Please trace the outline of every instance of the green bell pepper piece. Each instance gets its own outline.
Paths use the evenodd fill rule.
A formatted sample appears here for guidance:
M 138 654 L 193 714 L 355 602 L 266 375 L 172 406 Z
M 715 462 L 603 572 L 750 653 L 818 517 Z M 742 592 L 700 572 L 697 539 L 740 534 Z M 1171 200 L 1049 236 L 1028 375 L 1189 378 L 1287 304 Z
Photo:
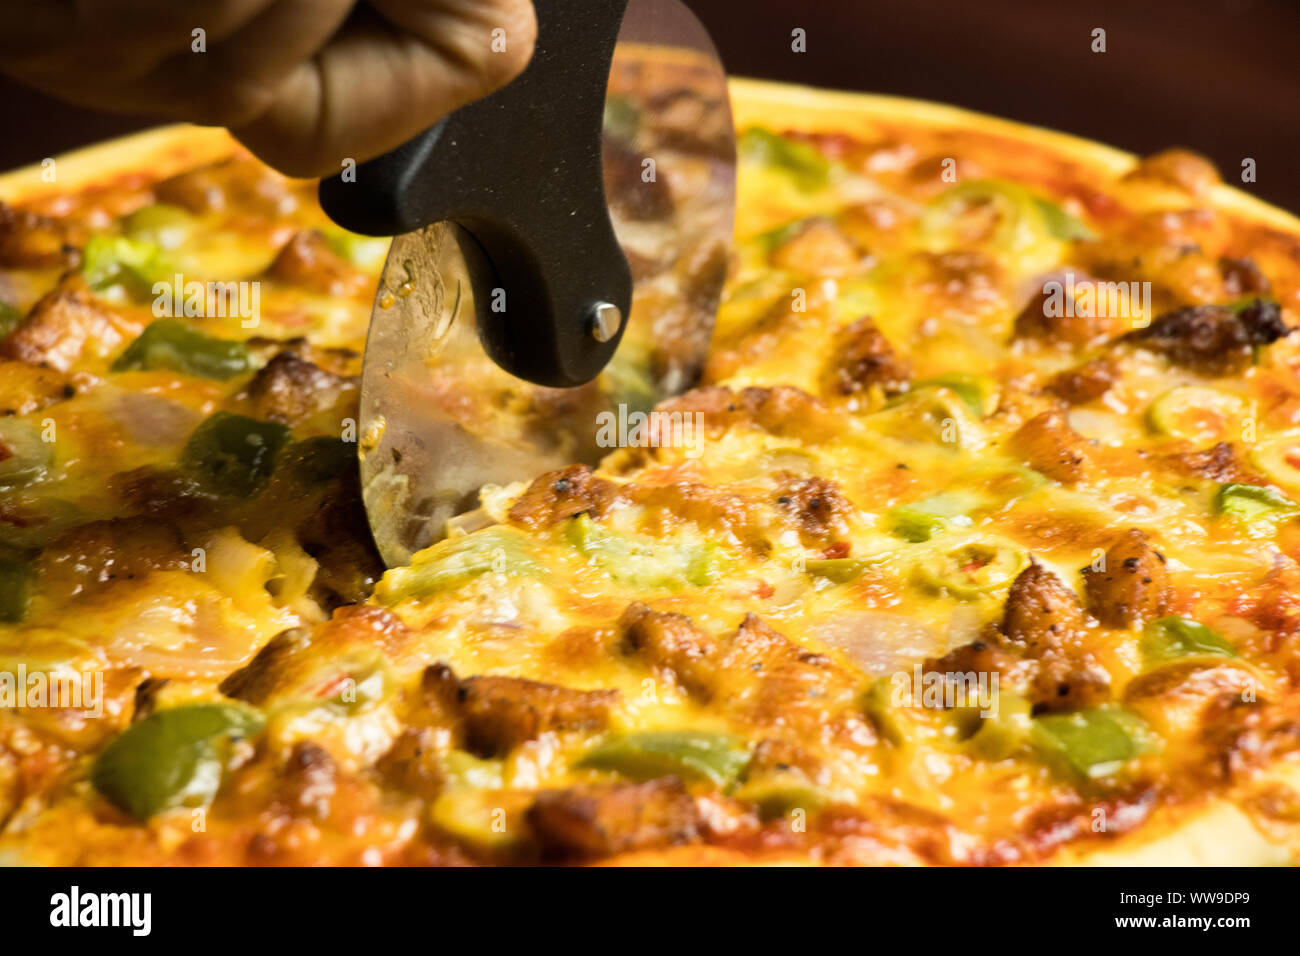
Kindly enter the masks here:
M 983 439 L 983 429 L 977 416 L 972 414 L 966 401 L 955 391 L 946 385 L 932 385 L 922 389 L 913 389 L 888 401 L 883 411 L 876 414 L 892 419 L 890 433 L 911 442 L 919 438 L 967 449 L 977 448 Z
M 248 371 L 253 365 L 252 354 L 244 343 L 210 336 L 177 319 L 163 318 L 152 322 L 112 365 L 111 371 L 118 372 L 141 370 L 168 370 L 203 378 L 226 380 Z
M 756 242 L 761 245 L 766 252 L 771 253 L 799 235 L 813 222 L 820 217 L 803 217 L 765 231 L 756 237 Z
M 633 144 L 641 125 L 641 111 L 630 99 L 620 96 L 608 96 L 605 102 L 603 117 L 603 132 L 623 144 Z
M 1178 616 L 1167 616 L 1150 622 L 1145 628 L 1140 643 L 1140 649 L 1147 663 L 1152 664 L 1192 656 L 1213 656 L 1236 657 L 1236 651 L 1232 644 L 1212 629 L 1192 619 Z
M 1008 545 L 976 540 L 967 542 L 936 554 L 916 570 L 921 584 L 933 590 L 947 593 L 959 598 L 974 598 L 997 590 L 1010 584 L 1027 562 L 1024 553 Z
M 0 418 L 0 488 L 30 484 L 44 477 L 54 462 L 54 443 L 44 441 L 41 430 L 28 421 L 16 418 Z
M 731 794 L 736 800 L 755 805 L 762 820 L 769 821 L 789 815 L 795 808 L 810 811 L 820 809 L 830 801 L 825 791 L 808 782 L 801 774 L 794 772 L 767 775 L 745 782 Z
M 162 249 L 175 249 L 184 244 L 195 231 L 197 223 L 193 215 L 181 207 L 164 203 L 159 203 L 140 208 L 126 217 L 123 223 L 123 232 L 128 238 L 153 244 Z
M 1045 223 L 1050 235 L 1059 240 L 1096 240 L 1097 233 L 1080 220 L 1066 211 L 1060 204 L 1055 201 L 1035 196 L 1034 203 Z
M 877 562 L 863 558 L 812 559 L 805 562 L 805 570 L 812 575 L 825 578 L 836 583 L 846 583 L 859 577 L 868 567 Z
M 1250 308 L 1263 305 L 1280 306 L 1281 303 L 1275 298 L 1271 296 L 1262 296 L 1251 294 L 1226 304 L 1236 315 Z
M 726 787 L 735 781 L 750 759 L 747 742 L 730 735 L 695 731 L 652 731 L 624 735 L 610 739 L 587 753 L 579 762 L 579 766 L 612 771 L 634 778 L 647 779 L 669 775 L 677 775 L 708 780 L 718 787 Z
M 22 621 L 25 616 L 35 575 L 31 561 L 0 553 L 0 622 L 15 623 Z
M 216 494 L 234 497 L 251 497 L 261 490 L 272 473 L 277 456 L 291 434 L 287 427 L 278 423 L 266 422 L 227 412 L 217 412 L 200 424 L 191 437 L 182 454 L 182 464 L 208 490 Z
M 95 236 L 88 241 L 83 251 L 82 272 L 91 288 L 99 291 L 117 285 L 123 285 L 134 298 L 143 298 L 151 294 L 155 282 L 172 280 L 172 269 L 165 262 L 158 244 L 148 240 L 125 237 Z
M 946 235 L 951 222 L 968 203 L 991 203 L 996 205 L 1000 218 L 995 242 L 1008 248 L 1018 248 L 1033 244 L 1037 236 L 1045 236 L 1063 241 L 1096 238 L 1096 234 L 1084 223 L 1068 213 L 1056 202 L 1040 196 L 1018 183 L 995 179 L 986 179 L 955 185 L 932 200 L 923 215 L 922 228 L 935 235 Z
M 391 242 L 391 238 L 366 236 L 343 230 L 331 230 L 325 233 L 327 246 L 335 253 L 357 267 L 364 269 L 377 269 L 382 266 L 386 258 Z
M 159 711 L 126 729 L 99 755 L 92 768 L 91 779 L 96 789 L 116 806 L 142 822 L 162 810 L 182 806 L 207 806 L 218 791 L 224 770 L 226 743 L 258 733 L 264 724 L 261 715 L 248 707 L 220 704 L 202 704 Z
M 387 669 L 381 659 L 369 665 L 357 668 L 349 677 L 351 683 L 325 700 L 322 704 L 329 710 L 348 717 L 367 712 L 384 699 L 389 689 L 390 679 Z
M 705 586 L 719 579 L 726 563 L 727 551 L 710 541 L 702 545 L 677 544 L 611 532 L 602 527 L 584 513 L 573 518 L 566 526 L 565 533 L 569 543 L 617 581 L 640 587 L 680 588 L 685 585 Z
M 982 418 L 995 409 L 998 392 L 997 383 L 988 376 L 969 373 L 950 373 L 918 381 L 912 387 L 912 391 L 935 387 L 948 388 L 964 401 L 976 416 Z
M 1121 770 L 1126 763 L 1151 749 L 1151 743 L 1146 726 L 1137 716 L 1117 708 L 1104 707 L 1063 714 L 1049 714 L 1033 719 L 1030 738 L 1033 745 L 1046 762 L 1063 774 L 1095 779 L 1111 776 Z
M 518 791 L 485 790 L 473 788 L 449 787 L 437 796 L 428 809 L 429 820 L 438 831 L 485 854 L 504 854 L 527 841 L 527 826 L 520 825 L 527 806 L 527 795 Z
M 0 300 L 0 339 L 7 335 L 23 321 L 24 313 L 15 307 Z
M 357 443 L 327 436 L 316 436 L 294 443 L 288 447 L 277 466 L 278 473 L 302 485 L 312 486 L 324 484 L 357 469 Z
M 1254 535 L 1261 536 L 1271 532 L 1277 523 L 1294 517 L 1300 513 L 1300 505 L 1274 489 L 1243 483 L 1231 483 L 1220 486 L 1214 501 L 1214 509 L 1217 514 L 1234 518 Z
M 876 679 L 865 693 L 862 703 L 863 708 L 882 737 L 891 744 L 899 747 L 906 739 L 906 734 L 892 701 L 893 691 L 892 679 L 888 676 L 881 676 Z
M 1029 701 L 1020 695 L 1009 692 L 999 692 L 997 698 L 996 713 L 980 719 L 975 731 L 966 741 L 968 747 L 977 755 L 989 760 L 1002 760 L 1016 753 L 1029 743 L 1032 729 L 1031 708 Z
M 1249 415 L 1250 405 L 1242 396 L 1211 387 L 1188 385 L 1175 387 L 1161 394 L 1149 407 L 1146 414 L 1147 423 L 1154 432 L 1195 441 L 1209 441 Z
M 738 142 L 738 153 L 745 161 L 776 167 L 790 174 L 798 186 L 805 191 L 811 191 L 825 186 L 829 179 L 830 161 L 811 145 L 790 140 L 761 127 L 751 126 L 742 133 Z
M 975 495 L 961 493 L 942 493 L 932 497 L 893 508 L 889 513 L 892 533 L 912 543 L 921 543 L 952 527 L 969 528 L 973 523 L 968 513 L 981 503 Z
M 453 787 L 486 790 L 498 789 L 504 787 L 504 763 L 500 760 L 479 758 L 463 750 L 454 749 L 445 753 L 442 759 L 443 768 L 446 772 Z
M 384 576 L 376 589 L 376 597 L 385 604 L 395 604 L 405 600 L 420 599 L 442 592 L 453 590 L 484 574 L 492 571 L 519 576 L 542 576 L 546 570 L 533 556 L 531 543 L 524 533 L 512 527 L 499 525 L 489 527 L 460 538 L 447 539 L 414 555 L 409 567 L 391 569 Z

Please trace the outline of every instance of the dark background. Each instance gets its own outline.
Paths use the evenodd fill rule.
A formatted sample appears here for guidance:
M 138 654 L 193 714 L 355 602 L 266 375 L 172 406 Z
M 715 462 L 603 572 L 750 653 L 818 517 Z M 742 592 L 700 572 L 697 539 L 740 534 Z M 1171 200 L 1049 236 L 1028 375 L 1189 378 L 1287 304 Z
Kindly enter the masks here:
M 1257 182 L 1243 187 L 1260 197 L 1300 211 L 1300 0 L 870 0 L 687 0 L 714 35 L 728 69 L 735 73 L 821 86 L 896 94 L 946 102 L 1066 131 L 1145 154 L 1174 144 L 1198 150 L 1214 160 L 1227 180 L 1239 182 L 1242 158 L 1257 160 Z M 149 125 L 138 118 L 109 117 L 69 108 L 0 79 L 0 169 L 32 162 L 70 148 Z M 791 31 L 797 26 L 807 31 L 807 53 L 791 51 Z M 1093 28 L 1107 30 L 1107 53 L 1091 53 Z

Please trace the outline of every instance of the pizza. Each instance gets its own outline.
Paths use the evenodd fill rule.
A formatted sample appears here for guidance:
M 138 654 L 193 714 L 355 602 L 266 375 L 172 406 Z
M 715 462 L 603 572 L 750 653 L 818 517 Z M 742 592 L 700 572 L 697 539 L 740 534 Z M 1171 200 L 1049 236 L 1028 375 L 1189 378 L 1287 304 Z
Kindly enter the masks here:
M 1291 862 L 1299 848 L 1300 631 L 1300 222 L 1225 185 L 1208 161 L 1178 148 L 1143 159 L 1065 136 L 931 104 L 736 81 L 732 92 L 740 148 L 737 238 L 708 359 L 689 391 L 611 423 L 605 458 L 493 485 L 407 566 L 384 569 L 368 534 L 355 465 L 359 361 L 386 244 L 338 230 L 315 205 L 314 184 L 280 178 L 214 130 L 166 129 L 0 178 L 0 859 L 38 864 L 955 864 Z

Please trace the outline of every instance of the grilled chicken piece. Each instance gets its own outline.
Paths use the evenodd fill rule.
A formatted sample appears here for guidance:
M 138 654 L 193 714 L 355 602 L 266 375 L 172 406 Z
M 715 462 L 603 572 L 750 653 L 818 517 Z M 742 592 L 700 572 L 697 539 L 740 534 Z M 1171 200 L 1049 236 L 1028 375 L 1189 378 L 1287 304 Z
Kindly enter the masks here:
M 1254 771 L 1274 763 L 1281 755 L 1293 753 L 1300 747 L 1300 716 L 1293 702 L 1285 707 L 1267 707 L 1257 693 L 1252 701 L 1239 689 L 1231 688 L 1213 697 L 1203 713 L 1200 723 L 1200 743 L 1212 762 L 1204 772 L 1214 781 L 1246 779 Z
M 1203 156 L 1185 149 L 1171 148 L 1142 158 L 1136 167 L 1124 176 L 1125 180 L 1153 180 L 1174 187 L 1192 195 L 1201 196 L 1221 181 L 1218 171 L 1212 162 Z
M 846 517 L 854 511 L 853 506 L 840 492 L 835 482 L 817 476 L 805 477 L 782 475 L 778 489 L 777 505 L 796 521 L 802 542 L 807 546 L 824 548 L 831 543 L 844 539 L 848 531 Z
M 242 396 L 250 405 L 250 413 L 253 417 L 293 425 L 299 424 L 318 413 L 339 405 L 343 391 L 356 392 L 356 380 L 336 375 L 288 351 L 278 354 L 253 377 Z
M 268 276 L 309 291 L 331 296 L 350 296 L 366 291 L 371 280 L 331 250 L 322 234 L 314 231 L 303 231 L 295 234 L 279 253 L 267 272 Z
M 390 748 L 377 762 L 375 766 L 386 782 L 396 788 L 428 800 L 434 799 L 441 791 L 445 780 L 434 731 L 426 726 L 404 730 Z
M 896 394 L 906 390 L 911 377 L 911 364 L 896 352 L 871 318 L 867 315 L 838 331 L 834 340 L 832 358 L 823 374 L 822 394 L 845 396 L 864 392 L 876 385 L 886 394 Z
M 660 404 L 659 409 L 666 412 L 702 413 L 707 427 L 721 432 L 743 425 L 761 429 L 774 435 L 796 438 L 810 442 L 833 440 L 841 430 L 840 416 L 817 398 L 794 386 L 779 385 L 771 387 L 749 387 L 736 391 L 724 386 L 708 386 L 695 389 Z
M 1029 686 L 1029 695 L 1038 710 L 1070 710 L 1100 702 L 1110 697 L 1109 675 L 1095 660 L 1086 647 L 1089 620 L 1075 593 L 1047 568 L 1034 560 L 1016 579 L 1009 590 L 1000 630 L 1008 647 L 1037 663 Z
M 330 818 L 339 781 L 339 768 L 330 753 L 312 741 L 302 740 L 295 743 L 284 768 L 284 772 L 279 782 L 279 798 L 291 815 L 319 820 Z
M 861 681 L 830 658 L 796 644 L 752 614 L 746 616 L 734 634 L 716 640 L 683 615 L 654 611 L 637 602 L 628 607 L 619 622 L 625 647 L 641 655 L 658 670 L 670 674 L 682 688 L 701 699 L 715 702 L 739 721 L 759 729 L 782 728 L 802 740 L 825 733 L 838 736 L 849 746 L 869 746 L 876 736 L 855 708 Z
M 779 269 L 824 276 L 838 276 L 847 274 L 860 267 L 866 252 L 861 248 L 829 219 L 813 218 L 805 222 L 773 251 L 770 258 L 773 265 Z
M 727 643 L 719 663 L 718 699 L 728 701 L 728 708 L 740 719 L 758 728 L 785 728 L 799 739 L 810 740 L 826 732 L 840 737 L 844 743 L 870 746 L 876 741 L 868 723 L 857 715 L 857 700 L 861 687 L 857 676 L 835 663 L 831 658 L 798 645 L 750 613 Z
M 307 628 L 291 628 L 279 633 L 264 645 L 246 666 L 228 675 L 220 684 L 218 689 L 226 696 L 260 706 L 268 700 L 290 667 L 295 656 L 309 645 L 310 633 Z
M 628 606 L 619 621 L 625 647 L 642 655 L 655 667 L 670 672 L 678 683 L 690 693 L 707 697 L 714 677 L 714 660 L 717 655 L 717 642 L 685 615 L 654 611 L 642 603 L 636 602 Z
M 448 665 L 438 664 L 426 669 L 422 683 L 426 704 L 439 719 L 448 720 L 457 728 L 465 749 L 481 757 L 502 757 L 519 745 L 546 732 L 603 730 L 607 725 L 610 711 L 620 698 L 618 690 L 585 691 L 520 678 L 489 675 L 458 679 Z
M 1089 360 L 1079 365 L 1058 373 L 1047 384 L 1047 390 L 1072 405 L 1090 402 L 1104 395 L 1120 378 L 1119 366 L 1112 359 L 1103 357 Z
M 1254 294 L 1264 296 L 1270 295 L 1272 291 L 1271 282 L 1250 257 L 1235 258 L 1224 256 L 1219 258 L 1218 263 L 1224 286 L 1224 291 L 1231 296 L 1244 296 Z
M 557 731 L 597 731 L 607 727 L 610 710 L 621 696 L 617 690 L 582 691 L 547 683 L 502 676 L 477 676 L 461 681 L 459 689 L 459 711 L 467 750 L 482 756 L 501 756 L 526 741 L 535 739 L 543 733 Z
M 621 487 L 621 497 L 645 509 L 642 528 L 651 534 L 665 534 L 687 522 L 711 535 L 733 539 L 755 553 L 764 554 L 770 551 L 769 519 L 757 501 L 726 489 L 698 482 L 677 481 L 664 485 L 646 485 L 629 483 Z
M 1176 453 L 1164 457 L 1164 461 L 1175 470 L 1191 477 L 1208 479 L 1220 483 L 1267 484 L 1267 480 L 1246 468 L 1239 458 L 1233 444 L 1220 442 L 1209 448 L 1193 452 Z
M 1148 327 L 1128 333 L 1122 340 L 1161 354 L 1173 363 L 1207 375 L 1221 376 L 1240 373 L 1251 364 L 1254 348 L 1271 344 L 1293 331 L 1285 325 L 1277 302 L 1260 299 L 1237 311 L 1222 305 L 1199 305 L 1177 309 L 1159 316 Z
M 526 820 L 536 840 L 546 855 L 553 857 L 602 857 L 631 851 L 692 842 L 698 838 L 700 820 L 696 805 L 679 780 L 666 777 L 643 783 L 622 783 L 541 792 L 527 812 Z
M 1086 600 L 1089 612 L 1105 625 L 1118 628 L 1128 628 L 1159 616 L 1165 608 L 1168 597 L 1168 575 L 1164 556 L 1156 550 L 1145 533 L 1136 529 L 1129 529 L 1106 551 L 1103 570 L 1084 568 Z
M 527 528 L 538 529 L 548 527 L 583 513 L 598 517 L 618 498 L 619 486 L 594 474 L 586 465 L 572 465 L 538 476 L 510 508 L 509 517 L 512 522 Z
M 1209 662 L 1205 660 L 1175 661 L 1138 676 L 1127 685 L 1124 696 L 1125 705 L 1137 711 L 1168 743 L 1195 734 L 1205 727 L 1205 713 L 1218 698 L 1266 700 L 1271 690 L 1247 667 L 1236 661 Z
M 102 592 L 117 582 L 135 580 L 159 570 L 183 570 L 188 568 L 189 553 L 179 531 L 172 525 L 156 518 L 130 517 L 93 522 L 70 529 L 48 544 L 39 557 L 37 567 L 42 590 L 57 599 L 69 600 L 88 594 Z
M 1070 426 L 1066 413 L 1059 409 L 1051 409 L 1036 416 L 1024 424 L 1011 438 L 1011 447 L 1022 456 L 1031 466 L 1063 484 L 1070 484 L 1084 480 L 1090 471 L 1089 442 Z
M 127 323 L 93 297 L 80 275 L 67 275 L 54 289 L 39 300 L 28 315 L 0 344 L 0 358 L 8 358 L 66 373 L 78 362 L 87 344 L 94 344 L 99 354 L 106 354 L 124 340 Z
M 288 180 L 251 158 L 235 158 L 181 173 L 160 182 L 153 188 L 158 201 L 181 206 L 196 214 L 221 213 L 233 209 L 271 219 L 278 219 L 292 212 L 299 203 Z
M 1131 319 L 1121 314 L 1125 309 L 1097 308 L 1073 308 L 1074 303 L 1063 302 L 1063 291 L 1054 292 L 1046 288 L 1042 289 L 1023 308 L 1015 320 L 1013 336 L 1017 339 L 1033 339 L 1051 343 L 1064 344 L 1076 350 L 1105 341 L 1121 334 L 1130 327 Z M 1095 283 L 1089 276 L 1075 279 L 1076 285 L 1085 281 Z
M 0 201 L 0 267 L 9 268 L 56 269 L 76 265 L 79 251 L 70 243 L 64 227 L 57 221 L 27 210 L 19 210 Z
M 77 393 L 71 377 L 53 369 L 14 360 L 0 360 L 0 416 L 23 415 L 73 397 Z
M 1076 594 L 1053 573 L 1035 560 L 1016 577 L 1009 590 L 1000 630 L 1014 646 L 1033 652 L 1057 645 L 1073 631 L 1086 627 L 1087 619 Z

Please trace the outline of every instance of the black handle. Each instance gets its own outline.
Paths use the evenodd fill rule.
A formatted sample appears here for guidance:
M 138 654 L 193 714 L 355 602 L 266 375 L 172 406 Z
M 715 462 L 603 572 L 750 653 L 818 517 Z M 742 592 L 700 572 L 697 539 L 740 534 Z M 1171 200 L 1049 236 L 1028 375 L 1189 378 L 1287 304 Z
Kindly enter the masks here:
M 631 307 L 632 281 L 629 266 L 616 238 L 603 193 L 601 139 L 604 102 L 614 48 L 628 0 L 535 0 L 539 32 L 534 56 L 524 72 L 504 89 L 461 109 L 396 150 L 356 167 L 355 182 L 336 177 L 320 183 L 320 202 L 329 216 L 347 229 L 369 235 L 393 235 L 413 231 L 438 221 L 454 221 L 478 241 L 495 273 L 493 288 L 475 289 L 476 301 L 490 306 L 479 309 L 479 337 L 491 358 L 509 373 L 541 385 L 569 388 L 592 380 L 609 361 L 617 347 Z M 609 308 L 596 312 L 604 302 L 619 310 L 615 328 Z

